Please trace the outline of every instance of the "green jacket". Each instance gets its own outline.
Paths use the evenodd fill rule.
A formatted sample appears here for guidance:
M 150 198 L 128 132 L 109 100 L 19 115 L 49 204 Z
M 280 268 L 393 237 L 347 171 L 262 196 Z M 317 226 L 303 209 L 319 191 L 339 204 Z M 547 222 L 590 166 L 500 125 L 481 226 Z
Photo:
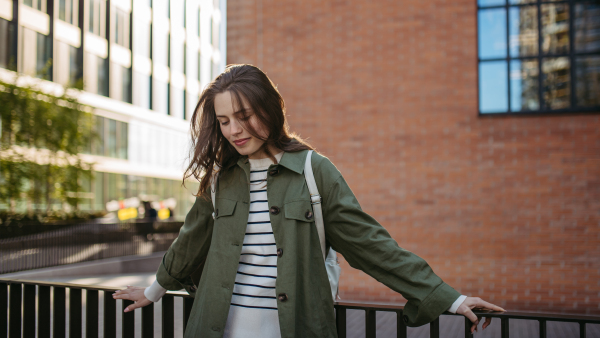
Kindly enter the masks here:
M 184 287 L 189 291 L 194 289 L 190 275 L 205 261 L 204 269 L 198 286 L 185 337 L 222 337 L 228 314 L 248 217 L 250 196 L 249 187 L 250 168 L 247 158 L 242 157 L 234 167 L 221 173 L 217 185 L 215 220 L 210 198 L 199 197 L 188 214 L 177 238 L 164 256 L 157 273 L 157 282 L 167 290 L 178 290 Z M 309 194 L 303 173 L 307 150 L 294 153 L 284 153 L 279 164 L 271 165 L 267 181 L 268 206 L 278 206 L 280 213 L 269 215 L 278 249 L 276 294 L 288 297 L 278 297 L 278 312 L 282 338 L 336 337 L 335 319 L 330 288 L 313 217 Z M 341 254 L 351 266 L 361 270 L 405 297 L 408 301 L 404 310 L 404 320 L 409 327 L 423 325 L 433 320 L 450 307 L 460 294 L 440 279 L 423 259 L 401 247 L 375 219 L 363 211 L 348 185 L 336 167 L 324 156 L 313 152 L 312 167 L 322 200 L 326 237 L 328 244 Z

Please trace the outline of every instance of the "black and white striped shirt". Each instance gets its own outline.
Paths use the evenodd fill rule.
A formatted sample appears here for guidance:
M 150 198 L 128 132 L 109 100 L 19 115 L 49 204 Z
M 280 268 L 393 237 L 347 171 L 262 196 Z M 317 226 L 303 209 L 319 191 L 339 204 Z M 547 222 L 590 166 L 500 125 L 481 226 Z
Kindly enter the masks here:
M 250 159 L 250 208 L 246 230 L 233 291 L 229 313 L 225 330 L 225 337 L 280 338 L 280 333 L 275 286 L 277 274 L 277 248 L 271 225 L 267 194 L 267 177 L 268 167 L 273 163 L 270 158 L 256 160 Z M 275 155 L 278 162 L 284 153 Z

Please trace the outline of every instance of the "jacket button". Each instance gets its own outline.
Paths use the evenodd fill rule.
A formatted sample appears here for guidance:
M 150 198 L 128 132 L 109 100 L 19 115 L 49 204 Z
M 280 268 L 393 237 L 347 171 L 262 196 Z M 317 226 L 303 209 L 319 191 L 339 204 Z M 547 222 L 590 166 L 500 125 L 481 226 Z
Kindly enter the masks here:
M 287 294 L 283 293 L 279 294 L 278 297 L 279 301 L 284 302 L 288 300 L 288 298 Z
M 193 284 L 190 288 L 191 291 L 195 292 L 197 289 L 198 288 L 194 285 Z
M 313 218 L 313 213 L 311 211 L 307 211 L 305 214 L 305 217 L 310 220 L 311 219 Z
M 215 212 L 215 217 L 218 216 L 218 209 L 216 209 Z
M 272 176 L 274 176 L 278 174 L 278 169 L 274 169 L 270 171 L 269 170 L 269 174 Z
M 229 289 L 227 285 L 228 284 L 223 283 L 221 286 L 226 289 Z
M 271 214 L 275 215 L 279 214 L 280 210 L 280 208 L 276 206 L 272 206 L 270 209 Z
M 283 249 L 282 248 L 278 248 L 277 251 L 277 255 L 278 257 L 282 257 L 283 253 Z

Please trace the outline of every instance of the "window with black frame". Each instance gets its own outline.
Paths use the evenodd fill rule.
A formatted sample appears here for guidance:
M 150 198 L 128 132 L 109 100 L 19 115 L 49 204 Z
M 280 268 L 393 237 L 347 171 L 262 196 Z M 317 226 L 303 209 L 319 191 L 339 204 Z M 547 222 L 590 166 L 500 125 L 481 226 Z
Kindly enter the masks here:
M 479 70 L 479 112 L 483 114 L 506 113 L 531 113 L 600 111 L 600 1 L 590 1 L 478 0 L 478 48 Z

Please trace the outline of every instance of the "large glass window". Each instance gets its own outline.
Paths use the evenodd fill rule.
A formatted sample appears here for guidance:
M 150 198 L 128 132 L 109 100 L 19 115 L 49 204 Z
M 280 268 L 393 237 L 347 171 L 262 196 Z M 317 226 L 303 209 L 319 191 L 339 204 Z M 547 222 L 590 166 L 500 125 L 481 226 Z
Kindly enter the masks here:
M 91 148 L 94 155 L 104 156 L 116 158 L 127 159 L 128 157 L 128 124 L 124 122 L 118 121 L 100 116 L 96 116 L 95 126 L 97 138 L 93 140 Z
M 82 85 L 77 82 L 81 79 L 82 73 L 82 68 L 80 64 L 79 57 L 79 52 L 78 48 L 69 45 L 69 81 L 70 85 L 79 87 Z
M 7 69 L 16 69 L 16 59 L 14 53 L 13 47 L 15 31 L 13 22 L 2 19 L 0 19 L 0 67 Z
M 77 25 L 78 20 L 78 1 L 72 0 L 60 0 L 58 4 L 59 19 L 68 23 L 75 25 Z
M 129 35 L 130 29 L 130 14 L 124 11 L 119 8 L 116 8 L 116 13 L 114 18 L 115 22 L 114 41 L 115 43 L 124 47 L 130 49 Z
M 121 92 L 121 99 L 123 102 L 132 103 L 132 72 L 131 68 L 127 68 L 114 64 L 113 65 L 120 68 L 121 72 L 121 80 L 122 78 L 121 85 L 122 85 Z
M 46 0 L 23 0 L 23 4 L 36 9 L 40 11 L 46 12 L 47 10 L 47 5 Z
M 109 97 L 109 90 L 108 71 L 109 63 L 108 59 L 104 59 L 100 57 L 97 57 L 97 65 L 98 69 L 97 80 L 98 78 L 97 85 L 97 94 Z
M 88 31 L 101 37 L 106 38 L 106 0 L 89 0 L 89 22 Z
M 600 3 L 594 1 L 478 0 L 478 46 L 479 68 L 479 110 L 481 114 L 494 113 L 544 112 L 573 112 L 589 110 L 596 110 L 600 108 L 600 83 Z
M 36 50 L 36 76 L 42 78 L 49 80 L 52 80 L 52 65 L 51 61 L 52 57 L 52 39 L 48 36 L 36 32 L 37 39 Z

